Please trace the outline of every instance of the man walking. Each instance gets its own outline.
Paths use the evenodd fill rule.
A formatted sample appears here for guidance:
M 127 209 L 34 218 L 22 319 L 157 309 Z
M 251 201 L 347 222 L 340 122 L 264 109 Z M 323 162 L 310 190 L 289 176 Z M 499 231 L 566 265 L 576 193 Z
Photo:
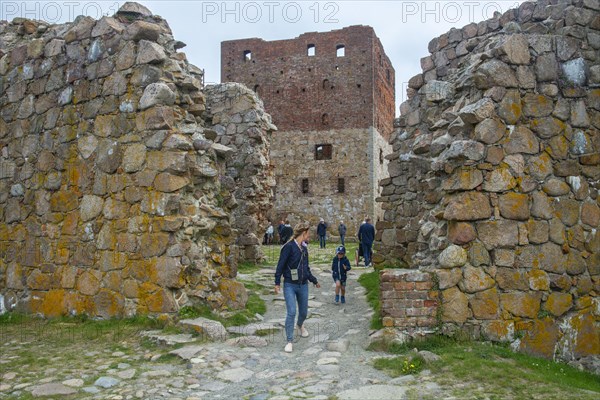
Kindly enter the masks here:
M 284 245 L 285 244 L 290 240 L 294 232 L 293 229 L 290 224 L 289 220 L 286 220 L 281 235 L 281 241 Z
M 347 230 L 347 228 L 342 220 L 340 223 L 338 227 L 338 231 L 340 236 L 341 244 L 343 246 L 345 246 L 345 237 Z
M 365 267 L 371 266 L 372 246 L 374 241 L 375 235 L 375 229 L 371 222 L 370 217 L 367 217 L 364 224 L 361 225 L 358 232 L 358 238 L 363 250 L 363 254 L 365 261 Z
M 324 220 L 322 217 L 317 227 L 317 234 L 319 238 L 320 244 L 320 248 L 322 249 L 326 248 L 326 241 L 327 225 Z

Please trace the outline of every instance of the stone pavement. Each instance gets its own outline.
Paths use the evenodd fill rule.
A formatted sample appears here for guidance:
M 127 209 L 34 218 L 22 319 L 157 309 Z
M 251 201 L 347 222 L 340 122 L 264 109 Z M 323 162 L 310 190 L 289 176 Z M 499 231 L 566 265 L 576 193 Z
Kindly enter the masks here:
M 309 316 L 305 324 L 311 336 L 296 339 L 293 352 L 289 354 L 282 351 L 286 342 L 283 327 L 285 316 L 285 306 L 282 295 L 263 295 L 268 309 L 262 321 L 243 327 L 229 327 L 229 340 L 199 343 L 190 335 L 167 335 L 155 332 L 144 333 L 168 344 L 145 354 L 93 351 L 80 355 L 91 362 L 82 364 L 73 359 L 73 364 L 81 365 L 68 375 L 60 374 L 60 368 L 49 367 L 45 378 L 34 380 L 22 380 L 23 371 L 4 371 L 0 383 L 0 398 L 18 398 L 26 394 L 35 397 L 97 399 L 242 399 L 260 400 L 307 399 L 373 400 L 446 398 L 426 370 L 418 376 L 405 376 L 393 379 L 372 367 L 372 359 L 382 355 L 364 350 L 369 342 L 371 311 L 365 299 L 364 290 L 356 281 L 359 275 L 372 269 L 354 269 L 349 274 L 346 305 L 333 304 L 333 284 L 327 266 L 312 267 L 321 284 L 320 290 L 311 285 L 310 293 Z M 241 275 L 239 279 L 252 280 L 269 288 L 273 287 L 273 269 L 265 269 L 249 275 Z

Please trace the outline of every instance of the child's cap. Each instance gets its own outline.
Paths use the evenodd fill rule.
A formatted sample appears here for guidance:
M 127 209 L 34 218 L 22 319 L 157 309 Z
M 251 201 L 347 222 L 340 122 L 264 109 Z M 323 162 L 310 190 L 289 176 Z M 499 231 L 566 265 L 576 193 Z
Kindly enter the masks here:
M 345 254 L 346 251 L 344 246 L 338 246 L 336 250 L 336 254 Z

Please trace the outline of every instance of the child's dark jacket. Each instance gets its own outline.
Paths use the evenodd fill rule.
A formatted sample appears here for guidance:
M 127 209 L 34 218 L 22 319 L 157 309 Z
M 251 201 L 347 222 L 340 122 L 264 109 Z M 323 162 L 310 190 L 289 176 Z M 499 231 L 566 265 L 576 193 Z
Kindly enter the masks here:
M 332 275 L 334 280 L 346 281 L 347 277 L 347 273 L 351 268 L 349 259 L 345 256 L 341 259 L 336 256 L 333 258 L 332 265 Z M 345 265 L 346 269 L 343 269 Z

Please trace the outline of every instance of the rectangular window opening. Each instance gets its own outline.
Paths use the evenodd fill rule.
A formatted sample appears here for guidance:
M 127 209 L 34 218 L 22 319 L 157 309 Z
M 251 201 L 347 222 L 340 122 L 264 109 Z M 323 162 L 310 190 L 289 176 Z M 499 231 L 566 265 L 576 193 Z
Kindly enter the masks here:
M 244 61 L 248 61 L 252 60 L 252 52 L 250 50 L 246 50 L 243 52 L 244 56 Z
M 315 56 L 316 52 L 316 48 L 314 44 L 311 44 L 307 45 L 307 55 L 310 56 Z
M 338 178 L 337 186 L 338 192 L 339 193 L 344 193 L 345 191 L 345 179 L 343 178 Z
M 332 145 L 330 144 L 317 144 L 315 147 L 315 159 L 318 160 L 328 160 L 332 159 Z
M 337 57 L 344 57 L 345 55 L 345 46 L 341 44 L 336 46 L 336 53 Z
M 309 179 L 307 178 L 303 178 L 301 184 L 301 189 L 303 194 L 305 194 L 309 193 Z

